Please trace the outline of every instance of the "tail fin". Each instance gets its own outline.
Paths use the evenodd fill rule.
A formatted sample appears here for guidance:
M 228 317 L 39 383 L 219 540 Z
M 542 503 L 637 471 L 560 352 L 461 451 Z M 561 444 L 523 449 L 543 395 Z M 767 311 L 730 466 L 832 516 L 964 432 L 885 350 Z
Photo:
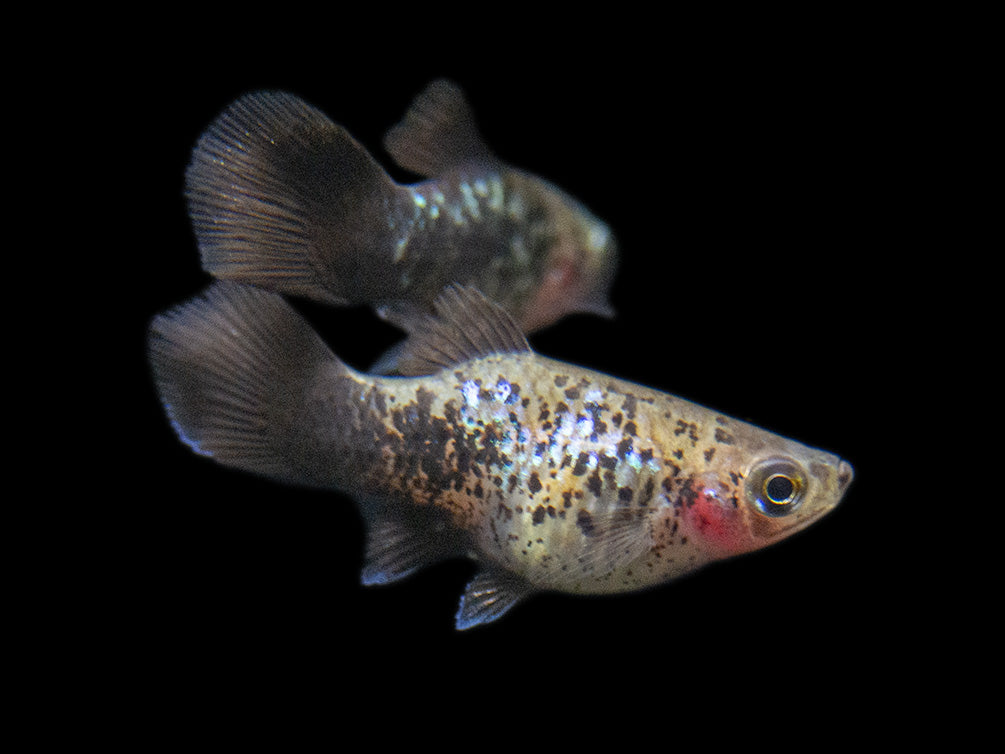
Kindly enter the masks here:
M 197 453 L 213 458 L 222 464 L 288 482 L 326 487 L 332 486 L 329 463 L 332 451 L 324 432 L 316 432 L 312 398 L 335 378 L 349 374 L 349 368 L 336 358 L 306 322 L 280 296 L 235 283 L 217 282 L 200 296 L 154 319 L 148 332 L 148 351 L 156 386 L 169 419 L 180 439 Z
M 374 252 L 394 247 L 386 214 L 397 188 L 388 175 L 350 135 L 321 112 L 289 93 L 260 92 L 238 99 L 201 135 L 186 174 L 186 195 L 205 270 L 216 277 L 254 284 L 272 290 L 331 303 L 361 302 L 379 297 L 381 280 L 372 273 Z

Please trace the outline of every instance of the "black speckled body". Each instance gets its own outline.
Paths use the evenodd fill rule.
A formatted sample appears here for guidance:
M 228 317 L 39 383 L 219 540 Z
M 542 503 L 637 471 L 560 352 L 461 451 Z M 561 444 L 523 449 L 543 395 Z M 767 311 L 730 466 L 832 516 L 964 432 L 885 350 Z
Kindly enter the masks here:
M 278 296 L 241 286 L 217 284 L 205 297 L 153 322 L 150 356 L 168 414 L 182 441 L 219 462 L 284 480 L 348 492 L 358 499 L 369 526 L 367 584 L 394 580 L 440 557 L 469 556 L 482 567 L 463 599 L 457 625 L 467 627 L 492 620 L 525 595 L 545 589 L 587 594 L 630 591 L 665 582 L 711 561 L 763 547 L 801 529 L 835 506 L 852 478 L 851 467 L 843 460 L 670 395 L 537 355 L 515 336 L 505 312 L 470 293 L 456 296 L 427 329 L 416 328 L 401 363 L 403 377 L 372 376 L 355 372 L 339 361 Z
M 669 580 L 710 561 L 765 545 L 779 534 L 775 525 L 747 531 L 740 506 L 744 476 L 753 456 L 791 450 L 796 444 L 681 399 L 530 353 L 486 357 L 434 375 L 410 378 L 377 378 L 343 375 L 327 394 L 333 404 L 356 406 L 355 416 L 346 423 L 335 408 L 310 410 L 310 416 L 335 416 L 341 420 L 324 425 L 351 428 L 318 458 L 347 457 L 359 483 L 349 483 L 337 471 L 325 485 L 366 497 L 392 497 L 410 505 L 438 509 L 466 539 L 478 557 L 518 575 L 537 588 L 586 593 L 630 591 Z M 837 458 L 821 453 L 816 469 L 822 485 L 836 485 Z M 366 459 L 356 456 L 362 447 L 371 451 Z

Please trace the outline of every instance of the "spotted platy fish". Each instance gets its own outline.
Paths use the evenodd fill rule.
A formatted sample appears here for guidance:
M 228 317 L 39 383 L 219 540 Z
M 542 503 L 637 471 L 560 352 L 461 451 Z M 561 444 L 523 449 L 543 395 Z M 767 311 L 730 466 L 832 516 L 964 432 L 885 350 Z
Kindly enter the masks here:
M 330 303 L 367 304 L 397 323 L 426 311 L 447 283 L 469 283 L 507 308 L 525 332 L 540 328 L 572 312 L 612 313 L 607 297 L 616 264 L 615 241 L 608 226 L 591 215 L 581 204 L 544 180 L 504 164 L 485 147 L 460 88 L 438 79 L 417 97 L 403 120 L 386 134 L 385 145 L 397 165 L 429 179 L 413 185 L 399 185 L 345 129 L 296 96 L 280 92 L 256 92 L 234 102 L 199 139 L 186 175 L 186 194 L 204 268 L 213 275 Z
M 455 626 L 462 629 L 495 620 L 526 596 L 543 591 L 596 594 L 632 591 L 659 584 L 716 560 L 765 547 L 809 525 L 836 506 L 852 479 L 852 466 L 831 453 L 813 449 L 677 397 L 535 354 L 506 312 L 471 288 L 451 287 L 436 301 L 436 313 L 413 325 L 394 377 L 363 375 L 341 362 L 281 296 L 236 283 L 217 282 L 199 297 L 153 320 L 149 335 L 149 351 L 157 386 L 175 432 L 196 452 L 224 464 L 279 480 L 347 492 L 358 500 L 368 527 L 364 584 L 389 583 L 440 559 L 467 556 L 479 565 L 461 600 Z

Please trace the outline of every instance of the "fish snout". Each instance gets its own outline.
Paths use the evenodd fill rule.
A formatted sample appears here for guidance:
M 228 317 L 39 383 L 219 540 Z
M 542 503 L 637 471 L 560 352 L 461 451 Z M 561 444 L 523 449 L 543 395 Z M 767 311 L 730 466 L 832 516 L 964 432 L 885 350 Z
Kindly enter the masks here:
M 843 493 L 850 484 L 854 476 L 853 466 L 843 459 L 839 463 L 837 473 L 837 481 L 840 493 Z

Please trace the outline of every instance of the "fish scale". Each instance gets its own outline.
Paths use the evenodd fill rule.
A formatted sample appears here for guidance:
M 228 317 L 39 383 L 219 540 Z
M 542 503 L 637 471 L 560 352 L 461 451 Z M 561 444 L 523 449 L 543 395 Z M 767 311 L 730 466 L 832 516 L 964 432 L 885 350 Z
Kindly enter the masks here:
M 466 628 L 495 620 L 528 595 L 544 591 L 597 594 L 631 591 L 663 583 L 713 561 L 765 547 L 813 523 L 838 503 L 852 478 L 851 466 L 841 459 L 671 395 L 533 353 L 507 312 L 470 287 L 452 286 L 436 301 L 436 313 L 412 322 L 408 339 L 395 355 L 395 377 L 357 373 L 335 357 L 301 317 L 276 294 L 222 281 L 194 300 L 154 320 L 150 333 L 150 355 L 159 392 L 178 435 L 202 454 L 224 464 L 285 481 L 343 491 L 357 498 L 369 530 L 363 583 L 389 583 L 444 557 L 470 557 L 480 568 L 462 598 L 456 626 Z

